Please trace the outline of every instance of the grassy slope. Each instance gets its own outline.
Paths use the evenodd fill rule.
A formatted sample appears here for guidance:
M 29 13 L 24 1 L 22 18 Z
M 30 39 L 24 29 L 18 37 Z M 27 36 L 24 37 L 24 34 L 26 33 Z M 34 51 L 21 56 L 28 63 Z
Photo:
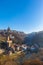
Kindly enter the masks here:
M 20 60 L 19 62 L 20 58 L 23 58 L 24 57 L 24 53 L 22 52 L 18 52 L 20 53 L 16 53 L 11 55 L 1 55 L 0 58 L 0 65 L 8 65 L 12 64 L 15 65 L 19 65 L 20 64 Z

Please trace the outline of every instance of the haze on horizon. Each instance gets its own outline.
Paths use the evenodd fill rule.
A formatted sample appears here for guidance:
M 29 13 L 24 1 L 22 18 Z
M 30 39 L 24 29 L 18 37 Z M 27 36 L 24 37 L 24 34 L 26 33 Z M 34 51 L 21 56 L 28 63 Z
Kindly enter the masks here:
M 18 31 L 22 31 L 26 33 L 36 32 L 39 31 L 43 30 L 43 0 L 0 0 L 0 29 L 6 29 L 9 25 L 10 28 Z

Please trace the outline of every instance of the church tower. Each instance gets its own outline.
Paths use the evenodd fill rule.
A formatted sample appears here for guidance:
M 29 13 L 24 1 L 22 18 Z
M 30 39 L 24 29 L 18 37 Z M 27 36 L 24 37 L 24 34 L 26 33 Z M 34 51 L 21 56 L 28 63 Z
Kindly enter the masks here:
M 9 47 L 11 47 L 12 43 L 12 40 L 10 38 L 10 28 L 8 28 L 7 31 L 7 42 Z
M 9 47 L 11 47 L 12 43 L 12 39 L 11 41 L 9 36 L 8 35 L 7 42 Z
M 7 41 L 9 47 L 11 47 L 12 43 L 12 40 L 10 40 L 10 36 L 8 36 Z

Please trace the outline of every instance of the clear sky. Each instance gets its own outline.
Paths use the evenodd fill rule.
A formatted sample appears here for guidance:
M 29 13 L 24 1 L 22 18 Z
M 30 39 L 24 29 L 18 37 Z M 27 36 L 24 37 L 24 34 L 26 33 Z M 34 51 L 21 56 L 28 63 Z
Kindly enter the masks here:
M 43 30 L 43 0 L 0 0 L 0 29 L 6 29 L 8 26 L 12 29 L 20 31 L 24 31 L 26 33 L 34 32 L 37 31 L 35 32 Z

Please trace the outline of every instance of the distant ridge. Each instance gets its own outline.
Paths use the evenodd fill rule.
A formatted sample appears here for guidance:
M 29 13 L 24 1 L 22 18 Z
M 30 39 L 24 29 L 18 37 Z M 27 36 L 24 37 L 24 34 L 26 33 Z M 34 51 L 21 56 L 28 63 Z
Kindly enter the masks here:
M 23 44 L 21 43 L 27 44 L 31 46 L 32 45 L 37 44 L 41 47 L 43 47 L 43 31 L 35 32 L 29 33 L 31 34 L 26 34 L 23 32 L 18 31 L 14 30 L 12 30 L 8 27 L 7 29 L 1 30 L 0 31 L 0 41 L 6 41 L 6 37 L 8 33 L 9 32 L 13 37 L 14 35 L 14 39 L 12 39 L 14 43 L 18 43 L 21 44 L 19 43 Z

